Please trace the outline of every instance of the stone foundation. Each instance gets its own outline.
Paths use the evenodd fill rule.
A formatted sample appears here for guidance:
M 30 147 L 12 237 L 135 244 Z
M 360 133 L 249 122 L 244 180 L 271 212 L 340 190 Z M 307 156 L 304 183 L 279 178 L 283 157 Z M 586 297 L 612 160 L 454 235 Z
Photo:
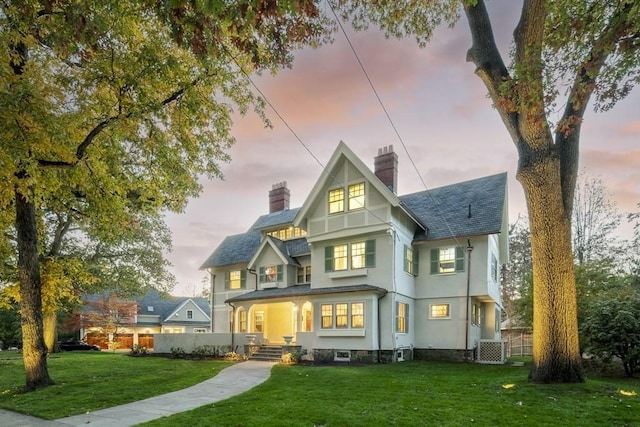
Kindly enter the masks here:
M 447 361 L 462 362 L 475 360 L 475 349 L 470 349 L 465 352 L 465 350 L 451 349 L 417 349 L 413 349 L 413 357 L 417 360 L 428 360 Z M 467 353 L 469 360 L 465 360 L 465 353 Z

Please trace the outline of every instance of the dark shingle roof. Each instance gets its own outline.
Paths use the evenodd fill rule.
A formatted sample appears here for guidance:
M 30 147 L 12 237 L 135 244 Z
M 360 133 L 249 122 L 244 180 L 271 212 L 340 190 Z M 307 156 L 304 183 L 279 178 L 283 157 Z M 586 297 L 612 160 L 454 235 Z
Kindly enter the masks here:
M 199 297 L 183 297 L 167 295 L 164 295 L 157 291 L 150 291 L 144 295 L 135 299 L 138 304 L 138 314 L 143 315 L 155 315 L 160 316 L 161 321 L 163 321 L 184 302 L 190 299 L 205 313 L 210 316 L 210 309 L 208 299 Z M 148 310 L 149 307 L 153 307 L 153 311 Z
M 428 227 L 427 233 L 421 230 L 414 237 L 415 241 L 437 240 L 459 236 L 466 236 L 497 233 L 501 230 L 504 203 L 506 196 L 506 172 L 495 175 L 476 179 L 399 197 L 403 206 L 419 221 Z M 249 262 L 260 245 L 261 231 L 292 223 L 300 208 L 296 208 L 276 212 L 261 216 L 252 226 L 248 232 L 227 237 L 214 251 L 202 265 L 201 269 Z M 310 250 L 305 237 L 285 241 L 273 240 L 285 256 L 292 257 L 309 254 Z M 469 204 L 471 208 L 471 216 L 469 219 Z
M 370 291 L 382 293 L 387 293 L 385 289 L 378 287 L 365 284 L 359 285 L 334 287 L 328 288 L 316 288 L 312 289 L 310 284 L 291 286 L 291 287 L 260 290 L 251 292 L 228 299 L 224 303 L 254 300 L 259 300 L 299 296 L 303 296 L 327 294 L 342 293 L 351 292 Z
M 252 225 L 251 230 L 261 230 L 269 228 L 292 223 L 300 208 L 296 208 L 294 209 L 287 209 L 283 210 L 260 216 L 256 222 Z
M 497 233 L 501 230 L 506 192 L 506 172 L 495 175 L 476 179 L 399 197 L 401 202 L 428 227 L 427 232 L 419 231 L 414 237 L 417 241 L 446 239 L 455 236 L 466 236 Z
M 251 230 L 246 233 L 226 237 L 223 241 L 205 261 L 200 268 L 202 269 L 227 265 L 249 262 L 254 254 L 260 243 L 261 237 L 261 233 L 255 230 Z

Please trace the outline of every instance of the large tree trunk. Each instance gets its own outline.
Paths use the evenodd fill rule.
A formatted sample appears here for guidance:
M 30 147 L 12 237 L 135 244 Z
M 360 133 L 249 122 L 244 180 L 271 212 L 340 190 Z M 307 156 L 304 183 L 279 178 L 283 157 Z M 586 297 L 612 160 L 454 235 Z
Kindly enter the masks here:
M 584 381 L 579 350 L 575 281 L 571 242 L 571 218 L 565 207 L 560 179 L 560 162 L 556 156 L 549 154 L 531 164 L 521 163 L 518 173 L 518 179 L 523 186 L 527 202 L 530 224 L 533 267 L 533 364 L 529 377 L 532 381 L 542 383 L 571 383 Z
M 48 373 L 46 356 L 47 356 L 43 335 L 42 303 L 35 210 L 33 200 L 28 200 L 17 188 L 15 192 L 16 214 L 16 227 L 18 238 L 18 267 L 20 286 L 20 307 L 23 342 L 23 357 L 26 375 L 26 390 L 32 390 L 54 384 Z
M 43 328 L 44 340 L 46 348 L 48 353 L 52 353 L 57 352 L 58 348 L 57 343 L 57 316 L 56 312 L 48 312 L 44 314 L 43 321 Z

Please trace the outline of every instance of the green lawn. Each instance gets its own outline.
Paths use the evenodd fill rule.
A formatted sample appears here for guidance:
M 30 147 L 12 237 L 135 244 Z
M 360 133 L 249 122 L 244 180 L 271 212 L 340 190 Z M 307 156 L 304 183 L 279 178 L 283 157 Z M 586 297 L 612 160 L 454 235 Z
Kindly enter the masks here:
M 498 366 L 436 362 L 406 362 L 389 365 L 377 365 L 346 367 L 275 366 L 269 380 L 251 391 L 233 398 L 146 424 L 152 426 L 332 426 L 545 426 L 640 426 L 640 396 L 623 394 L 640 394 L 640 381 L 620 378 L 590 379 L 586 384 L 568 385 L 534 385 L 527 382 L 528 367 Z
M 236 397 L 171 417 L 150 422 L 150 426 L 328 426 L 424 426 L 470 426 L 640 426 L 640 379 L 591 377 L 586 384 L 560 385 L 534 385 L 527 382 L 528 366 L 519 367 L 418 361 L 384 365 L 348 366 L 275 366 L 269 379 L 258 387 Z M 136 358 L 104 352 L 66 353 L 50 356 L 50 371 L 57 385 L 33 393 L 21 394 L 17 391 L 24 381 L 21 359 L 3 352 L 0 356 L 0 407 L 51 419 L 98 409 L 186 387 L 213 376 L 228 363 L 222 362 L 173 360 L 154 357 Z
M 126 354 L 106 352 L 66 352 L 50 355 L 48 361 L 49 372 L 56 385 L 30 393 L 21 393 L 25 380 L 24 368 L 19 352 L 0 352 L 0 408 L 28 414 L 47 419 L 55 419 L 122 404 L 185 388 L 215 376 L 222 369 L 233 362 L 219 361 L 204 361 L 177 360 L 158 357 L 130 357 Z

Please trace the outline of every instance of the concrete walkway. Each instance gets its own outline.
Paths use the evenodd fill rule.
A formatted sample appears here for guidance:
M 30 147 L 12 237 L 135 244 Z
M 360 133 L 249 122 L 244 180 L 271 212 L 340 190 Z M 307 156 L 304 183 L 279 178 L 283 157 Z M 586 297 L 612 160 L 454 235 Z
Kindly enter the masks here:
M 53 421 L 49 421 L 0 409 L 0 426 L 5 427 L 39 427 L 90 426 L 109 426 L 120 427 L 131 426 L 163 417 L 169 416 L 205 405 L 223 400 L 248 390 L 264 382 L 270 375 L 271 368 L 276 362 L 252 361 L 245 361 L 224 369 L 214 377 L 201 383 L 182 390 L 123 405 L 60 419 Z

